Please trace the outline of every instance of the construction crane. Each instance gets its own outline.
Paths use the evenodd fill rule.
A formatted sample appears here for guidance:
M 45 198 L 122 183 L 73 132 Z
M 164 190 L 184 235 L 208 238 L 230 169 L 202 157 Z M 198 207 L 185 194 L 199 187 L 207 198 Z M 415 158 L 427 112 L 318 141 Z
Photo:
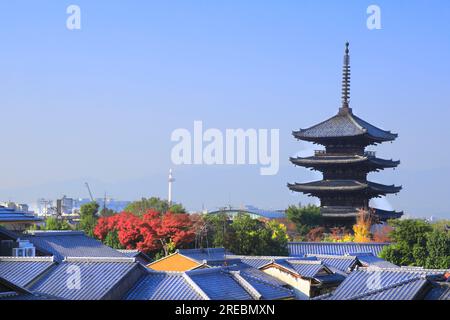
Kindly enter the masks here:
M 88 191 L 92 202 L 96 202 L 95 201 L 94 199 L 88 183 L 86 181 L 85 184 Z

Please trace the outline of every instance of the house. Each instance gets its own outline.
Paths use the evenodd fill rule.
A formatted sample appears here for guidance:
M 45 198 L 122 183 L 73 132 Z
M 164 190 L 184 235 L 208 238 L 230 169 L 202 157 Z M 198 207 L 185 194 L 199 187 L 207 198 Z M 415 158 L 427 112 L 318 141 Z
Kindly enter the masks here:
M 144 267 L 139 264 L 134 258 L 115 257 L 67 257 L 30 286 L 27 289 L 35 294 L 48 295 L 61 299 L 76 300 L 120 300 L 147 271 Z
M 355 253 L 350 255 L 355 255 L 363 267 L 369 267 L 388 268 L 398 268 L 400 267 L 387 261 L 383 259 L 373 255 L 372 253 Z
M 295 296 L 292 291 L 288 289 L 238 271 L 228 269 L 227 267 L 214 267 L 180 272 L 160 272 L 149 270 L 147 275 L 140 279 L 124 298 L 128 300 L 268 300 L 291 299 Z
M 303 300 L 320 295 L 333 290 L 346 278 L 342 275 L 334 272 L 326 265 L 321 261 L 309 258 L 302 259 L 284 259 L 274 260 L 258 269 L 284 282 L 289 285 L 294 289 L 297 298 Z
M 9 229 L 18 230 L 24 230 L 31 225 L 36 224 L 42 222 L 42 219 L 38 218 L 32 213 L 15 208 L 11 208 L 0 205 L 0 224 L 5 226 Z
M 334 292 L 316 298 L 319 300 L 413 300 L 436 299 L 449 299 L 449 274 L 447 270 L 438 270 L 404 267 L 406 268 L 361 268 L 351 273 L 337 288 Z
M 158 260 L 147 265 L 147 267 L 156 271 L 175 271 L 182 272 L 195 269 L 204 267 L 208 261 L 223 260 L 225 259 L 227 253 L 224 248 L 204 248 L 200 249 L 179 249 L 174 253 Z
M 127 256 L 107 246 L 95 239 L 85 235 L 83 231 L 29 231 L 21 236 L 20 234 L 20 239 L 29 241 L 36 247 L 37 255 L 46 256 L 54 256 L 56 261 L 61 262 L 66 257 L 109 257 L 122 258 Z
M 334 272 L 345 276 L 354 270 L 355 268 L 363 266 L 363 265 L 359 260 L 357 256 L 350 255 L 340 256 L 330 255 L 316 254 L 312 255 L 308 254 L 307 257 L 314 258 L 321 261 Z
M 390 243 L 355 243 L 351 242 L 347 243 L 323 242 L 290 242 L 288 244 L 289 256 L 301 256 L 318 254 L 329 255 L 341 255 L 360 253 L 372 253 L 373 255 L 378 257 L 383 248 L 390 245 Z
M 120 250 L 116 250 L 127 257 L 134 258 L 140 263 L 145 266 L 146 265 L 147 265 L 153 261 L 148 255 L 138 250 L 134 250 L 118 249 Z
M 275 286 L 289 288 L 289 285 L 282 281 L 262 271 L 255 267 L 244 262 L 243 259 L 228 259 L 222 260 L 209 261 L 207 267 L 222 267 L 228 270 L 233 271 L 239 271 L 241 275 L 248 277 L 256 278 L 262 280 Z M 267 257 L 256 257 L 262 260 Z M 256 258 L 254 257 L 248 257 L 250 258 Z M 257 260 L 253 259 L 251 260 Z
M 133 288 L 125 295 L 124 299 L 127 300 L 203 300 L 204 298 L 192 285 L 184 273 L 180 272 L 162 272 L 149 270 L 147 274 L 137 281 Z
M 13 248 L 22 246 L 27 248 L 29 252 L 21 256 L 54 256 L 55 261 L 60 262 L 66 257 L 127 257 L 127 255 L 105 245 L 98 240 L 85 235 L 83 231 L 49 231 L 33 230 L 22 233 L 14 232 L 0 227 L 0 256 L 14 256 Z
M 291 290 L 275 285 L 264 280 L 238 271 L 233 271 L 223 267 L 219 268 L 200 269 L 185 272 L 193 282 L 212 300 L 280 300 L 293 298 L 293 293 Z
M 258 269 L 274 260 L 291 259 L 296 259 L 296 257 L 274 256 L 256 256 L 234 255 L 227 255 L 226 258 L 229 259 L 237 259 L 246 264 L 254 268 Z

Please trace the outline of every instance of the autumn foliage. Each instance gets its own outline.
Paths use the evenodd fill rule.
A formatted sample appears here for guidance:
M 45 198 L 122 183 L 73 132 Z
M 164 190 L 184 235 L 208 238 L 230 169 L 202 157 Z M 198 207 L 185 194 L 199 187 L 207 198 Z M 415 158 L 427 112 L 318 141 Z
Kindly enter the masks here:
M 358 214 L 356 223 L 353 227 L 354 235 L 354 241 L 357 242 L 361 243 L 370 242 L 371 240 L 371 235 L 370 231 L 372 223 L 372 218 L 370 213 L 366 211 L 362 210 L 360 210 Z
M 324 227 L 318 227 L 311 229 L 308 233 L 306 237 L 307 241 L 315 242 L 319 242 L 323 240 L 325 229 Z
M 388 225 L 385 225 L 380 228 L 376 230 L 373 234 L 373 241 L 376 242 L 382 243 L 391 241 L 391 234 L 393 230 L 393 228 L 392 227 Z
M 137 216 L 131 213 L 125 212 L 112 216 L 100 218 L 94 230 L 94 235 L 99 239 L 103 241 L 110 232 L 117 232 L 119 242 L 125 249 L 137 249 L 146 252 L 152 252 L 163 249 L 165 254 L 168 254 L 171 249 L 185 245 L 192 242 L 195 236 L 192 228 L 193 224 L 188 214 L 167 212 L 163 214 L 154 210 L 148 210 L 141 216 Z

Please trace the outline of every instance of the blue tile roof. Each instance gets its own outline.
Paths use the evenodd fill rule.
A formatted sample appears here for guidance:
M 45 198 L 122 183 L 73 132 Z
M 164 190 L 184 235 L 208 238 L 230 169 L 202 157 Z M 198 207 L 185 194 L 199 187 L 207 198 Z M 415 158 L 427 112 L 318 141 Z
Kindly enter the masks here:
M 224 260 L 227 253 L 225 249 L 223 248 L 202 248 L 200 249 L 178 249 L 177 252 L 182 255 L 187 257 L 200 263 L 211 260 L 211 261 L 218 260 Z
M 231 267 L 216 267 L 204 269 L 191 270 L 183 273 L 179 272 L 163 272 L 149 271 L 147 275 L 143 276 L 126 295 L 124 299 L 131 300 L 237 300 L 272 299 L 283 299 L 292 298 L 294 295 L 292 291 L 282 286 L 277 281 L 273 281 L 271 276 L 268 282 L 265 277 L 260 277 L 262 272 L 247 266 L 242 269 L 240 269 L 235 265 Z M 256 274 L 244 269 L 252 269 L 258 272 Z
M 125 298 L 127 300 L 203 300 L 202 296 L 190 285 L 183 273 L 159 272 L 149 272 L 149 274 L 142 277 L 128 293 Z
M 215 268 L 187 271 L 186 274 L 199 289 L 211 300 L 240 300 L 283 299 L 292 298 L 294 295 L 292 291 L 283 287 L 270 276 L 268 280 L 259 273 L 252 273 L 247 266 L 240 270 L 232 267 L 225 268 Z
M 229 272 L 221 268 L 211 268 L 209 269 L 203 269 L 188 271 L 186 273 L 193 282 L 212 300 L 253 300 L 252 296 L 235 280 Z
M 354 271 L 342 282 L 328 299 L 333 300 L 357 300 L 361 299 L 380 300 L 386 299 L 391 300 L 412 300 L 427 282 L 428 277 L 445 274 L 445 270 L 435 270 L 399 268 L 388 269 L 372 268 L 367 268 Z
M 229 259 L 238 259 L 242 262 L 252 267 L 257 269 L 269 263 L 274 260 L 283 259 L 295 259 L 294 257 L 274 256 L 252 256 L 232 255 L 227 255 L 226 258 Z
M 342 272 L 347 273 L 351 272 L 357 265 L 361 265 L 359 262 L 358 258 L 355 256 L 346 256 L 324 255 L 307 255 L 314 257 L 318 260 L 322 261 L 326 266 L 331 267 L 331 270 L 336 269 Z
M 279 265 L 292 272 L 302 277 L 309 278 L 315 278 L 318 274 L 323 272 L 324 270 L 329 272 L 331 274 L 332 272 L 321 261 L 315 260 L 275 260 L 275 264 Z
M 447 282 L 437 283 L 433 283 L 432 286 L 433 286 L 430 291 L 426 294 L 425 300 L 450 300 L 450 283 L 448 280 Z
M 127 284 L 131 287 L 134 283 L 131 279 L 142 276 L 143 271 L 135 260 L 131 258 L 90 258 L 68 258 L 45 275 L 29 288 L 34 292 L 54 296 L 62 299 L 81 300 L 121 299 L 119 289 L 127 291 L 130 289 L 123 287 Z M 80 289 L 70 288 L 67 284 L 79 270 L 80 277 Z
M 242 275 L 251 276 L 273 285 L 282 287 L 286 285 L 286 283 L 262 271 L 236 259 L 235 259 L 228 262 L 228 266 L 225 268 L 232 271 L 239 271 Z
M 409 280 L 405 281 L 399 284 L 393 285 L 391 287 L 387 288 L 380 289 L 379 291 L 375 291 L 361 295 L 360 297 L 355 297 L 352 299 L 359 300 L 413 300 L 421 290 L 428 282 L 428 280 L 424 278 L 416 278 Z
M 1 277 L 13 283 L 18 286 L 25 286 L 48 270 L 56 264 L 53 261 L 53 257 L 0 257 L 0 277 Z
M 41 222 L 42 220 L 33 214 L 26 212 L 20 211 L 13 209 L 0 206 L 0 223 L 24 222 Z
M 103 244 L 99 241 L 93 238 L 87 236 L 81 231 L 32 231 L 20 237 L 22 239 L 28 240 L 35 245 L 38 250 L 50 255 L 54 255 L 57 261 L 61 261 L 66 257 L 125 257 L 125 255 Z
M 251 272 L 245 271 L 239 271 L 238 275 L 239 275 L 247 282 L 261 295 L 260 299 L 267 300 L 275 300 L 291 298 L 294 296 L 294 293 L 290 290 L 275 283 L 270 280 L 268 281 L 262 277 L 258 274 L 252 274 Z
M 146 254 L 138 250 L 132 250 L 118 249 L 117 251 L 124 255 L 124 256 L 132 258 L 136 258 L 137 261 L 144 265 L 146 265 L 152 262 L 153 260 Z
M 398 266 L 387 261 L 383 259 L 373 255 L 372 253 L 356 253 L 350 255 L 355 255 L 364 267 L 371 267 L 390 268 L 397 268 Z
M 390 245 L 389 243 L 345 243 L 323 242 L 290 242 L 288 244 L 289 256 L 303 256 L 308 254 L 312 255 L 316 254 L 335 255 L 342 255 L 360 253 L 371 253 L 376 256 L 378 256 L 384 247 Z

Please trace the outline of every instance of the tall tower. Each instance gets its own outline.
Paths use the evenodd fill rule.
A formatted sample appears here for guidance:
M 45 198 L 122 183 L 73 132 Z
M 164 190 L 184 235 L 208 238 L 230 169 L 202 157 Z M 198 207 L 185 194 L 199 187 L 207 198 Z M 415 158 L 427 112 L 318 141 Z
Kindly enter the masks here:
M 169 207 L 172 203 L 172 183 L 176 180 L 173 177 L 172 173 L 172 169 L 169 170 L 168 183 L 168 199 Z
M 398 135 L 374 126 L 354 115 L 349 105 L 350 97 L 350 66 L 349 43 L 346 43 L 344 59 L 342 87 L 342 103 L 337 115 L 312 127 L 293 132 L 294 137 L 301 140 L 324 146 L 325 150 L 316 150 L 313 156 L 304 158 L 298 157 L 289 159 L 293 164 L 322 172 L 324 180 L 312 182 L 288 184 L 288 188 L 293 191 L 320 198 L 322 215 L 327 226 L 352 226 L 355 222 L 359 209 L 369 210 L 369 199 L 383 196 L 387 194 L 396 194 L 401 190 L 402 186 L 385 185 L 368 181 L 366 176 L 371 172 L 377 172 L 384 169 L 397 167 L 401 162 L 377 158 L 375 152 L 366 150 L 367 146 L 395 140 Z M 375 215 L 380 221 L 399 217 L 404 213 L 374 209 Z

